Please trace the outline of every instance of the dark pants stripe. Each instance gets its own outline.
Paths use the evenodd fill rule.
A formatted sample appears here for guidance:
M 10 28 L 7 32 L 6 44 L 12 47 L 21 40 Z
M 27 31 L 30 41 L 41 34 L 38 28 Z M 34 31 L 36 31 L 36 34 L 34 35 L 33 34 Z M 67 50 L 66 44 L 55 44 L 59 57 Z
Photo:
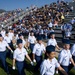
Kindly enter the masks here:
M 7 52 L 5 50 L 4 52 L 0 52 L 0 59 L 3 65 L 4 69 L 6 73 L 9 73 L 8 67 L 6 61 L 6 54 Z
M 25 65 L 24 61 L 22 62 L 17 61 L 16 64 L 18 71 L 19 75 L 26 75 L 24 71 L 24 67 Z

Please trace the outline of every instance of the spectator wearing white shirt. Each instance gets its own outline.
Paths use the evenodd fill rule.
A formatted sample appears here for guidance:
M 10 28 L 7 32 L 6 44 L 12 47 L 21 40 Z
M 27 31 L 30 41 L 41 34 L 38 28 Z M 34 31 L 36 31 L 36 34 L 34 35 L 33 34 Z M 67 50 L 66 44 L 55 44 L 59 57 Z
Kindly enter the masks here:
M 49 22 L 48 27 L 52 28 L 53 26 L 52 22 L 51 21 L 50 19 L 50 24 Z

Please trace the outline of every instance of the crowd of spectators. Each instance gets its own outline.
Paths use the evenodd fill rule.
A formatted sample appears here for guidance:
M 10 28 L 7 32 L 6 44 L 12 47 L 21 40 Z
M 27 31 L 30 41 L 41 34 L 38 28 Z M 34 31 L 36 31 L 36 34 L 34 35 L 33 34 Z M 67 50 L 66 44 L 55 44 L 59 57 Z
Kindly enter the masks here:
M 32 31 L 34 32 L 36 37 L 39 35 L 42 35 L 42 38 L 47 39 L 50 32 L 54 32 L 55 27 L 56 29 L 61 23 L 63 25 L 65 22 L 65 17 L 68 17 L 70 11 L 71 13 L 73 11 L 72 7 L 74 6 L 71 7 L 68 2 L 60 1 L 62 2 L 57 1 L 57 3 L 53 3 L 49 5 L 42 6 L 41 8 L 37 8 L 37 10 L 35 11 L 32 10 L 29 14 L 30 15 L 25 15 L 27 16 L 23 17 L 23 19 L 20 19 L 17 23 L 13 24 L 13 26 L 11 27 L 13 27 L 15 32 L 20 31 L 24 34 L 22 35 L 28 36 L 28 34 L 31 30 Z M 69 24 L 71 24 L 71 22 L 66 23 Z M 72 26 L 71 27 L 72 29 Z
M 8 11 L 1 13 L 0 18 L 0 23 L 4 22 L 7 23 L 9 19 L 12 19 L 13 21 L 13 17 L 14 18 L 19 15 L 20 15 L 20 14 L 23 10 L 19 8 L 19 9 L 14 10 L 12 11 Z
M 8 30 L 9 28 L 13 28 L 15 33 L 18 33 L 18 31 L 22 33 L 23 35 L 28 36 L 31 31 L 33 31 L 34 32 L 36 37 L 39 35 L 41 35 L 43 39 L 47 39 L 50 32 L 54 32 L 54 29 L 58 27 L 58 26 L 62 24 L 62 27 L 65 23 L 65 17 L 68 17 L 69 16 L 69 12 L 72 12 L 73 10 L 73 6 L 70 6 L 68 2 L 60 1 L 58 0 L 57 3 L 52 3 L 49 5 L 42 6 L 41 8 L 36 8 L 35 6 L 30 8 L 34 8 L 35 9 L 31 9 L 31 10 L 28 15 L 27 15 L 21 19 L 20 18 L 16 24 L 15 22 L 12 26 L 8 26 Z M 0 18 L 1 19 L 3 20 L 0 20 L 1 21 L 7 21 L 8 18 L 14 17 L 20 14 L 21 11 L 24 11 L 22 9 L 18 9 L 18 10 L 10 12 L 3 14 L 5 16 L 1 17 Z M 75 22 L 74 18 L 72 19 L 74 20 L 72 23 L 72 20 L 68 23 L 65 24 L 73 25 Z M 29 10 L 28 6 L 26 10 Z M 72 27 L 71 25 L 71 29 L 72 31 Z M 65 32 L 67 30 L 66 28 Z

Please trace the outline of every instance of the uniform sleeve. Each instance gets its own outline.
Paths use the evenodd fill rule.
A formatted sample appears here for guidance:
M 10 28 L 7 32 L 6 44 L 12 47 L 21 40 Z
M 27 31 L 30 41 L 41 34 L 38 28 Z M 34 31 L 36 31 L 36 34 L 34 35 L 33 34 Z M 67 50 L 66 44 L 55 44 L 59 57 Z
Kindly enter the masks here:
M 36 50 L 36 44 L 33 49 L 33 52 L 31 53 L 35 54 Z
M 40 67 L 40 74 L 43 75 L 45 74 L 46 70 L 46 66 L 43 62 Z
M 70 53 L 70 58 L 72 58 L 71 51 Z
M 17 54 L 15 50 L 13 54 L 13 59 L 16 59 L 17 58 Z
M 56 59 L 56 63 L 55 66 L 56 68 L 60 67 L 60 65 Z
M 62 62 L 64 57 L 62 56 L 64 56 L 61 52 L 58 57 L 58 61 L 61 65 L 61 61 Z
M 9 46 L 7 42 L 5 40 L 6 47 L 8 47 Z
M 57 45 L 57 41 L 55 39 L 55 45 Z

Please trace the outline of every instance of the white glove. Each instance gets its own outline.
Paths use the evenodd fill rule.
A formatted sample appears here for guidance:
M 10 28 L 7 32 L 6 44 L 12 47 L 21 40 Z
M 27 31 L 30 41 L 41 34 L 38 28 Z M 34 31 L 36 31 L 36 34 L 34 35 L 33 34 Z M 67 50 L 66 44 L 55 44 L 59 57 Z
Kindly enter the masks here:
M 13 53 L 13 50 L 10 51 Z
M 34 64 L 31 60 L 31 64 L 33 67 Z
M 33 62 L 36 63 L 36 60 L 34 58 Z
M 15 66 L 13 66 L 12 69 L 15 70 Z
M 58 70 L 56 70 L 56 74 L 58 74 Z

